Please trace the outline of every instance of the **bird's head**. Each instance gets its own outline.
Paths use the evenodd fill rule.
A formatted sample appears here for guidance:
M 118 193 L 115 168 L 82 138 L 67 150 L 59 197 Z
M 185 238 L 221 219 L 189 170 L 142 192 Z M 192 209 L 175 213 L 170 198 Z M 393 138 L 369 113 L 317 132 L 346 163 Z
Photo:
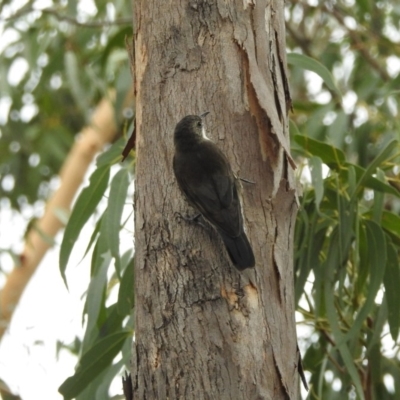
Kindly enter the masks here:
M 210 112 L 206 112 L 200 115 L 190 115 L 186 116 L 176 125 L 175 132 L 175 141 L 180 139 L 184 139 L 190 137 L 196 137 L 205 139 L 209 139 L 206 135 L 204 124 L 204 118 Z

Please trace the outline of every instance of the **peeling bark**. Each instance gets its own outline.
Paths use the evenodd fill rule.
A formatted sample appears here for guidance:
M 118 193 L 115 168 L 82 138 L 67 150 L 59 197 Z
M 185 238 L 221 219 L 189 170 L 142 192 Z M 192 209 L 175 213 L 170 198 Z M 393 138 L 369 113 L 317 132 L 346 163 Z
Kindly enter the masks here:
M 137 155 L 135 207 L 135 271 L 136 319 L 132 366 L 133 399 L 295 399 L 299 397 L 295 324 L 292 251 L 294 226 L 297 207 L 293 172 L 294 164 L 289 153 L 288 112 L 291 106 L 286 70 L 283 5 L 281 1 L 248 1 L 200 0 L 180 1 L 173 4 L 139 0 L 135 4 L 135 70 Z M 173 133 L 176 123 L 186 114 L 198 114 L 211 110 L 207 120 L 209 135 L 227 155 L 235 173 L 257 183 L 253 185 L 244 184 L 242 190 L 245 227 L 256 257 L 256 269 L 238 273 L 230 263 L 221 240 L 214 230 L 183 221 L 177 214 L 188 215 L 195 213 L 183 199 L 172 173 Z

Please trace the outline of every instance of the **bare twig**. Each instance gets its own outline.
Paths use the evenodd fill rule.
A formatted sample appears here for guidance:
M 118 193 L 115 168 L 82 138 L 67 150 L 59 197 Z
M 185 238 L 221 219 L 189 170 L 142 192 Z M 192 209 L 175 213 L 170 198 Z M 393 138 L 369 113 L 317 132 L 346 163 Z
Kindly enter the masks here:
M 100 28 L 112 26 L 127 25 L 132 24 L 132 18 L 122 18 L 111 21 L 105 20 L 101 21 L 81 22 L 72 17 L 66 15 L 60 14 L 58 10 L 52 8 L 38 9 L 23 9 L 17 12 L 11 16 L 7 18 L 1 19 L 4 21 L 10 21 L 32 12 L 38 12 L 54 16 L 57 20 L 66 22 L 80 27 L 91 28 Z
M 377 61 L 370 53 L 363 41 L 360 38 L 358 32 L 347 27 L 345 23 L 343 16 L 335 7 L 331 8 L 325 5 L 324 3 L 323 8 L 326 12 L 331 14 L 349 34 L 352 46 L 361 53 L 366 61 L 370 64 L 372 68 L 376 70 L 380 76 L 383 81 L 387 82 L 392 79 L 387 72 Z

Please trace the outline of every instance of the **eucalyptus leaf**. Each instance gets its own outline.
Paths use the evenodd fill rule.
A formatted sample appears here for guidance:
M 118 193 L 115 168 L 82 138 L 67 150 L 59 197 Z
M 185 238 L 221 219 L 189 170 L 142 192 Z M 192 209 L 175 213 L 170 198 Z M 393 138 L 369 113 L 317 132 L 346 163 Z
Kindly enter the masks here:
M 66 285 L 67 285 L 65 274 L 66 267 L 72 250 L 78 238 L 80 232 L 86 222 L 93 213 L 101 199 L 107 187 L 110 173 L 108 165 L 100 167 L 91 175 L 89 185 L 83 189 L 76 202 L 65 230 L 60 250 L 59 263 L 61 274 Z
M 134 305 L 134 257 L 125 269 L 120 285 L 118 296 L 118 312 L 123 316 L 130 314 Z
M 398 145 L 398 140 L 391 140 L 385 147 L 375 158 L 368 166 L 360 178 L 353 196 L 356 194 L 358 188 L 362 187 L 367 180 L 373 178 L 373 173 L 375 173 L 376 169 L 380 166 L 392 155 L 393 151 Z M 380 181 L 376 179 L 378 182 Z
M 369 281 L 368 290 L 366 290 L 366 298 L 351 327 L 345 336 L 347 340 L 352 340 L 358 333 L 367 317 L 374 307 L 375 302 L 375 298 L 380 287 L 383 282 L 383 278 L 385 273 L 386 261 L 387 257 L 386 250 L 386 241 L 385 236 L 380 226 L 372 221 L 368 220 L 364 222 L 366 229 L 366 234 L 368 246 L 368 259 L 370 268 L 369 273 Z
M 399 334 L 400 320 L 400 280 L 400 271 L 399 258 L 395 247 L 391 243 L 387 242 L 387 253 L 388 259 L 385 271 L 384 278 L 385 293 L 387 301 L 388 313 L 388 320 L 391 336 L 394 342 L 396 342 Z
M 121 161 L 122 160 L 122 156 L 121 156 L 125 143 L 126 140 L 122 137 L 121 137 L 114 143 L 104 152 L 98 156 L 96 160 L 96 164 L 98 167 L 107 165 L 109 166 L 117 163 Z
M 296 53 L 290 53 L 286 55 L 288 64 L 311 71 L 315 73 L 320 76 L 328 87 L 330 89 L 336 93 L 340 98 L 342 97 L 341 93 L 334 81 L 333 77 L 329 70 L 322 64 L 318 61 L 312 58 L 302 54 Z
M 94 341 L 98 334 L 97 324 L 100 312 L 105 308 L 105 293 L 107 282 L 107 274 L 111 259 L 111 255 L 109 251 L 101 255 L 102 263 L 95 268 L 90 281 L 86 298 L 85 311 L 87 315 L 87 324 L 82 345 L 82 349 L 85 351 Z M 101 241 L 99 246 L 97 246 L 97 252 L 100 252 L 101 245 Z
M 322 161 L 320 157 L 314 156 L 309 159 L 309 166 L 310 164 L 312 182 L 315 192 L 315 200 L 316 206 L 318 210 L 324 194 L 324 188 L 322 172 Z
M 124 330 L 110 335 L 100 340 L 96 343 L 87 351 L 82 356 L 78 368 L 74 375 L 65 380 L 59 388 L 59 392 L 63 395 L 65 400 L 69 400 L 74 398 L 86 388 L 88 384 L 110 365 L 115 357 L 121 349 L 126 339 L 132 335 L 131 331 Z
M 124 206 L 129 185 L 129 174 L 128 169 L 124 168 L 117 172 L 111 182 L 110 192 L 109 196 L 106 216 L 104 222 L 108 240 L 108 246 L 114 259 L 117 273 L 120 277 L 121 266 L 120 265 L 119 242 L 119 235 L 121 227 L 121 219 Z
M 306 136 L 300 135 L 295 135 L 294 140 L 300 145 L 309 153 L 320 158 L 323 162 L 329 166 L 339 166 L 345 164 L 345 156 L 342 150 L 328 144 Z

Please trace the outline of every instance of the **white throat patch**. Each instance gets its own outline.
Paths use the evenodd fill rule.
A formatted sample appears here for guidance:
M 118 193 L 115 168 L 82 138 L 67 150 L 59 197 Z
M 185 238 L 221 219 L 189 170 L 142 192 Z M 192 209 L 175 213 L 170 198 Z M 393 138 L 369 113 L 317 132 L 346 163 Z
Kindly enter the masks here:
M 205 128 L 206 127 L 202 126 L 202 137 L 207 140 L 212 140 L 208 137 L 207 137 Z

